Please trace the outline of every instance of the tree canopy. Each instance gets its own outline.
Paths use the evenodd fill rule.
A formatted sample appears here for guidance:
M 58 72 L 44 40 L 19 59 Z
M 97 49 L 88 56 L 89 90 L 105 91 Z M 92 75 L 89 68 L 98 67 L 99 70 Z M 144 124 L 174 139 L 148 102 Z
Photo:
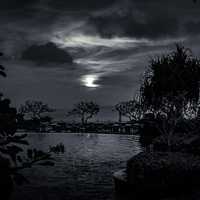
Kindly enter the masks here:
M 19 109 L 19 113 L 23 115 L 27 114 L 28 115 L 32 118 L 30 119 L 38 119 L 40 120 L 42 116 L 42 114 L 49 113 L 47 112 L 51 112 L 55 111 L 48 106 L 49 105 L 42 103 L 44 102 L 38 101 L 33 101 L 27 100 L 23 106 L 22 104 L 20 108 Z
M 115 105 L 115 110 L 118 111 L 119 115 L 119 122 L 121 122 L 121 118 L 122 116 L 126 117 L 131 121 L 139 121 L 137 120 L 141 119 L 142 113 L 142 107 L 139 101 L 138 101 L 134 99 L 129 101 L 123 102 L 121 102 Z
M 176 50 L 169 54 L 151 60 L 150 64 L 145 74 L 143 83 L 140 90 L 142 102 L 146 109 L 153 109 L 155 112 L 163 108 L 169 108 L 173 109 L 181 114 L 183 108 L 188 104 L 193 105 L 197 105 L 199 100 L 199 96 L 200 66 L 200 60 L 192 56 L 190 50 L 183 47 L 184 46 L 176 45 Z
M 92 118 L 94 116 L 98 114 L 100 109 L 98 104 L 94 103 L 96 102 L 89 101 L 91 102 L 83 101 L 78 103 L 77 103 L 72 110 L 68 112 L 68 116 L 70 116 L 74 115 L 80 117 L 81 121 L 83 125 L 86 124 L 87 124 L 88 120 Z

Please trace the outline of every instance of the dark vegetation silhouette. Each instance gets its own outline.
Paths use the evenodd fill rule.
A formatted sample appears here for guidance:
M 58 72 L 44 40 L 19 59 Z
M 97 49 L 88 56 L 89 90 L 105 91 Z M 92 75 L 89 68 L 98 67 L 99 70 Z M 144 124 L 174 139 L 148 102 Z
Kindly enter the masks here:
M 121 102 L 117 103 L 114 107 L 114 112 L 116 110 L 118 113 L 118 122 L 121 123 L 122 121 L 123 112 L 123 108 L 124 102 Z
M 191 51 L 179 45 L 176 45 L 176 51 L 175 51 L 168 55 L 164 55 L 161 57 L 152 60 L 148 69 L 146 72 L 143 84 L 142 83 L 141 89 L 142 105 L 146 106 L 146 110 L 152 110 L 155 112 L 166 112 L 166 114 L 170 115 L 170 112 L 174 111 L 179 116 L 183 115 L 186 105 L 188 105 L 195 109 L 199 99 L 199 92 L 200 70 L 200 60 L 191 56 Z
M 27 100 L 24 105 L 21 105 L 18 111 L 19 127 L 20 128 L 24 128 L 28 130 L 43 131 L 45 131 L 46 127 L 47 126 L 51 124 L 52 120 L 52 119 L 48 114 L 55 111 L 55 110 L 49 107 L 48 104 L 45 104 L 42 102 L 41 101 Z
M 115 105 L 115 109 L 118 113 L 119 117 L 119 122 L 122 122 L 122 117 L 125 117 L 129 119 L 129 121 L 136 122 L 142 118 L 143 113 L 142 106 L 139 100 L 135 99 L 131 100 L 125 102 L 121 102 Z
M 76 116 L 80 118 L 82 125 L 86 125 L 87 124 L 89 119 L 91 119 L 96 115 L 98 114 L 100 109 L 98 104 L 94 103 L 96 102 L 89 101 L 91 102 L 86 101 L 82 101 L 82 102 L 77 103 L 72 110 L 68 112 L 67 116 Z
M 138 122 L 141 128 L 139 130 L 140 140 L 146 148 L 140 153 L 128 160 L 126 170 L 114 175 L 116 186 L 120 192 L 121 188 L 125 193 L 129 192 L 132 200 L 135 194 L 141 199 L 199 199 L 200 157 L 200 122 L 199 118 L 200 108 L 199 104 L 200 86 L 200 60 L 192 55 L 191 50 L 187 49 L 180 45 L 176 45 L 176 49 L 168 55 L 164 55 L 151 60 L 144 77 L 140 90 L 140 98 L 142 106 L 143 116 Z
M 44 102 L 39 101 L 35 101 L 31 100 L 33 101 L 27 100 L 29 101 L 26 101 L 24 105 L 21 105 L 20 109 L 19 107 L 19 113 L 23 115 L 27 115 L 32 119 L 36 119 L 41 120 L 42 116 L 43 115 L 47 113 L 52 112 L 55 110 L 51 108 L 48 105 L 43 103 Z
M 18 185 L 29 182 L 20 172 L 20 171 L 26 168 L 30 168 L 34 165 L 50 166 L 54 165 L 53 156 L 52 158 L 52 153 L 57 153 L 64 152 L 64 148 L 63 144 L 59 144 L 54 147 L 50 147 L 48 152 L 41 151 L 36 149 L 28 149 L 28 141 L 26 140 L 27 134 L 16 134 L 17 129 L 18 119 L 17 112 L 16 108 L 10 106 L 11 101 L 8 99 L 3 97 L 2 93 L 0 96 L 0 178 L 0 193 L 1 197 L 5 200 L 9 199 L 12 192 L 16 183 Z M 1 65 L 0 70 L 0 76 L 6 77 L 5 69 Z M 2 52 L 0 55 L 3 56 Z
M 157 129 L 157 132 L 164 135 L 168 138 L 168 145 L 170 146 L 171 137 L 172 137 L 175 131 L 177 125 L 182 122 L 186 115 L 189 117 L 193 117 L 188 115 L 191 113 L 196 113 L 198 109 L 199 95 L 200 67 L 200 60 L 192 56 L 190 50 L 183 47 L 179 45 L 176 45 L 176 51 L 175 51 L 168 55 L 164 55 L 160 57 L 151 60 L 150 64 L 145 74 L 143 83 L 140 90 L 141 102 L 143 106 L 144 112 L 148 113 L 152 113 L 152 118 Z M 142 135 L 147 133 L 143 130 Z

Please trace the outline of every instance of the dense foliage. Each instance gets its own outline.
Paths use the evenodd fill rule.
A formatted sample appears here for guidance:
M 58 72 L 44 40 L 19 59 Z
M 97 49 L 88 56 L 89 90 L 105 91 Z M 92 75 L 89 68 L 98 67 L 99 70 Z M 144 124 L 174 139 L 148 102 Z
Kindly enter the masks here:
M 54 165 L 52 156 L 52 152 L 55 153 L 64 152 L 64 148 L 63 144 L 59 144 L 54 147 L 50 147 L 48 152 L 44 152 L 36 149 L 29 149 L 27 139 L 26 141 L 27 134 L 16 134 L 17 129 L 18 119 L 19 119 L 18 114 L 16 108 L 10 106 L 11 102 L 8 98 L 3 98 L 2 93 L 0 96 L 0 194 L 5 200 L 9 198 L 14 186 L 14 183 L 18 184 L 22 184 L 29 181 L 19 172 L 25 168 L 29 168 L 36 164 L 46 166 L 50 166 Z M 4 67 L 0 66 L 0 75 L 6 78 L 6 75 Z M 39 110 L 41 112 L 50 110 L 47 106 L 43 106 L 43 108 Z M 1 57 L 4 54 L 0 54 Z
M 137 121 L 141 119 L 143 114 L 142 106 L 138 100 L 133 99 L 134 100 L 127 101 L 125 102 L 121 102 L 115 105 L 115 110 L 118 112 L 119 116 L 119 122 L 121 122 L 121 120 L 122 116 L 127 118 L 131 121 Z
M 152 60 L 146 72 L 143 83 L 141 87 L 141 91 L 142 103 L 146 106 L 146 110 L 153 110 L 154 112 L 159 111 L 163 111 L 168 114 L 173 111 L 180 115 L 183 114 L 184 110 L 189 106 L 196 109 L 199 99 L 199 92 L 200 70 L 200 60 L 192 56 L 190 50 L 178 45 L 177 46 L 175 51 L 168 55 L 164 55 L 161 57 L 156 58 Z

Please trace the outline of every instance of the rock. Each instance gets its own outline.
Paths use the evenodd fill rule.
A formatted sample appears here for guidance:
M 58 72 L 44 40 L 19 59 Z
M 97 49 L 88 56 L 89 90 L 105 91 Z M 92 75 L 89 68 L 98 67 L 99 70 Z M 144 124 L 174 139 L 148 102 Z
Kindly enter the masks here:
M 122 193 L 127 192 L 129 188 L 129 185 L 127 181 L 127 176 L 126 169 L 122 169 L 124 170 L 120 170 L 114 173 L 113 177 L 115 185 L 115 188 L 117 192 Z
M 127 163 L 127 184 L 131 185 L 131 188 L 138 193 L 146 195 L 163 196 L 180 192 L 184 190 L 188 190 L 195 187 L 195 186 L 199 186 L 200 181 L 200 157 L 189 154 L 183 153 L 161 152 L 143 152 L 130 159 Z

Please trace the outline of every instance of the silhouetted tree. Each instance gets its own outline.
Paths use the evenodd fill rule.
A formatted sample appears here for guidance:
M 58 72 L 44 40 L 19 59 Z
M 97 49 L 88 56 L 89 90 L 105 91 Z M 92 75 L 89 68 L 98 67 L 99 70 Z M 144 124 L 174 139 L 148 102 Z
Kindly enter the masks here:
M 182 115 L 186 106 L 192 105 L 194 109 L 197 104 L 199 99 L 199 92 L 200 70 L 200 60 L 191 56 L 191 51 L 180 46 L 178 44 L 175 51 L 168 55 L 164 55 L 155 59 L 152 59 L 150 64 L 146 72 L 145 76 L 144 81 L 141 87 L 141 97 L 143 105 L 146 107 L 146 110 L 150 110 L 159 111 L 167 108 L 169 113 L 173 111 L 178 115 Z
M 36 119 L 41 120 L 42 116 L 46 113 L 53 112 L 54 110 L 47 105 L 40 101 L 31 101 L 29 100 L 25 102 L 25 104 L 20 106 L 19 111 L 20 114 L 30 116 L 31 119 Z
M 80 117 L 82 124 L 82 125 L 87 124 L 88 120 L 92 118 L 93 117 L 98 114 L 99 110 L 100 110 L 99 105 L 91 101 L 92 102 L 85 102 L 87 101 L 83 102 L 83 101 L 75 105 L 73 109 L 72 110 L 68 112 L 68 116 L 74 115 Z
M 192 57 L 190 50 L 183 47 L 179 45 L 176 45 L 176 51 L 175 51 L 168 55 L 164 55 L 155 59 L 151 60 L 149 67 L 146 72 L 143 83 L 141 87 L 141 99 L 146 111 L 148 112 L 150 111 L 157 115 L 163 116 L 162 119 L 162 123 L 156 124 L 161 133 L 167 136 L 168 142 L 168 146 L 170 147 L 172 137 L 175 131 L 177 124 L 183 119 L 185 111 L 190 107 L 195 110 L 197 107 L 199 99 L 199 94 L 200 90 L 199 86 L 200 78 L 200 60 L 196 58 Z
M 119 116 L 118 121 L 120 124 L 122 122 L 122 118 L 124 109 L 124 102 L 121 102 L 119 103 L 114 106 L 114 111 L 115 109 L 118 113 L 118 118 Z
M 122 116 L 126 117 L 131 121 L 136 121 L 140 120 L 143 114 L 142 106 L 138 100 L 134 99 L 134 100 L 127 101 L 125 102 L 121 102 L 115 105 L 115 110 L 118 112 L 119 116 L 119 122 L 121 122 L 121 120 Z
M 34 165 L 52 166 L 54 163 L 51 156 L 53 152 L 64 152 L 64 147 L 61 143 L 55 147 L 51 147 L 48 152 L 44 152 L 36 149 L 27 149 L 26 153 L 21 156 L 21 154 L 24 150 L 23 146 L 29 144 L 26 140 L 27 134 L 16 134 L 17 126 L 17 110 L 10 106 L 10 99 L 5 99 L 1 96 L 0 103 L 0 175 L 1 179 L 0 180 L 0 192 L 2 198 L 3 196 L 5 200 L 8 199 L 13 189 L 13 183 L 22 184 L 28 182 L 28 181 L 19 171 L 25 168 L 30 168 Z
M 26 153 L 22 156 L 19 154 L 24 151 L 23 145 L 28 145 L 28 142 L 26 140 L 26 134 L 16 134 L 18 120 L 17 114 L 17 110 L 10 106 L 10 100 L 5 98 L 0 93 L 0 198 L 7 200 L 9 199 L 12 192 L 14 186 L 14 182 L 18 184 L 21 184 L 28 181 L 19 171 L 25 168 L 29 168 L 36 164 L 45 166 L 49 166 L 53 165 L 51 154 L 53 152 L 57 153 L 60 152 L 64 152 L 64 148 L 63 144 L 60 144 L 55 147 L 51 147 L 48 152 L 44 152 L 36 149 L 28 149 Z M 3 67 L 0 67 L 0 75 L 4 77 L 6 76 L 5 72 Z

